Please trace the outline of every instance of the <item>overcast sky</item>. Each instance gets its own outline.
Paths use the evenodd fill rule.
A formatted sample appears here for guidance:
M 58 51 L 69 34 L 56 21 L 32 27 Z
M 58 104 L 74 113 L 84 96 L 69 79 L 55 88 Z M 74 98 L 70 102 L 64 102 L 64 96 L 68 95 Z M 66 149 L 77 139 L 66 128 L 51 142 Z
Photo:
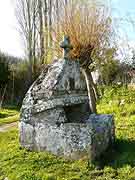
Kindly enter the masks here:
M 13 0 L 1 0 L 0 3 L 0 50 L 12 55 L 17 56 L 22 56 L 24 55 L 22 43 L 21 39 L 16 29 L 17 24 L 15 15 L 14 11 Z M 123 18 L 130 15 L 134 20 L 135 18 L 135 0 L 112 0 L 112 4 L 111 2 L 114 11 L 113 16 L 116 17 L 123 17 Z M 126 31 L 128 35 L 131 42 L 133 43 L 135 40 L 135 26 L 133 30 L 133 28 L 127 24 L 123 23 L 125 24 L 121 25 L 122 31 Z
M 22 56 L 24 54 L 23 51 L 21 39 L 20 40 L 19 34 L 16 29 L 17 21 L 16 23 L 16 18 L 14 12 L 13 1 L 11 0 L 0 0 L 0 50 L 12 55 L 17 56 Z

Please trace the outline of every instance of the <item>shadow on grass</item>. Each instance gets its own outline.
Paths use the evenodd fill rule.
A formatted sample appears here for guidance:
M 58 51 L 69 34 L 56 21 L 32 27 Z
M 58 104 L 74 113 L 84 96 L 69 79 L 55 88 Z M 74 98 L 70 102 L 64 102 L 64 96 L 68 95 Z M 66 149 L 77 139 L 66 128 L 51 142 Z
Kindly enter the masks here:
M 5 118 L 9 116 L 8 114 L 4 114 L 0 113 L 0 118 Z
M 4 109 L 15 110 L 20 111 L 21 106 L 11 105 L 4 105 L 3 107 Z
M 104 166 L 110 166 L 117 169 L 118 168 L 120 168 L 126 165 L 130 165 L 131 167 L 135 167 L 135 140 L 125 140 L 117 139 L 115 143 L 114 147 L 107 150 L 107 154 L 106 152 L 105 155 L 101 156 L 101 163 L 102 161 L 101 165 L 103 169 Z

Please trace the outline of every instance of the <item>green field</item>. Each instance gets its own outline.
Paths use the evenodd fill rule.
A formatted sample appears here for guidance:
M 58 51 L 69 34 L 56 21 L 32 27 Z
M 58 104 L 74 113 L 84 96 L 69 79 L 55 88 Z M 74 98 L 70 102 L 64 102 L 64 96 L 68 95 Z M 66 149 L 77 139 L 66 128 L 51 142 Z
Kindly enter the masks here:
M 135 91 L 129 91 L 124 88 L 119 89 L 114 87 L 115 88 L 107 88 L 104 93 L 104 97 L 99 101 L 97 106 L 99 113 L 113 113 L 115 118 L 116 130 L 116 138 L 115 151 L 110 154 L 107 160 L 103 169 L 99 170 L 94 169 L 94 167 L 88 167 L 88 163 L 87 160 L 73 161 L 65 160 L 44 152 L 37 153 L 35 152 L 29 152 L 24 149 L 20 148 L 18 134 L 18 130 L 14 129 L 8 132 L 0 133 L 0 180 L 4 180 L 6 177 L 10 180 L 116 180 L 135 180 Z M 15 116 L 17 112 L 13 113 L 12 111 L 8 110 L 7 115 L 5 112 L 5 118 L 11 117 L 11 119 Z M 0 121 L 4 118 L 1 116 Z

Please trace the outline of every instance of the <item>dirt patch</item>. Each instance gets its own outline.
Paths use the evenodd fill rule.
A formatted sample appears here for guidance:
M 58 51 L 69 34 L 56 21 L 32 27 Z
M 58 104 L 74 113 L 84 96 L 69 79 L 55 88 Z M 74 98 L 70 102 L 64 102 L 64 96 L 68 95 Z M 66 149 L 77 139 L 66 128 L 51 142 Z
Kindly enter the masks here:
M 13 122 L 13 123 L 2 125 L 0 127 L 0 132 L 5 132 L 11 129 L 12 128 L 19 126 L 18 125 L 18 123 L 17 122 Z

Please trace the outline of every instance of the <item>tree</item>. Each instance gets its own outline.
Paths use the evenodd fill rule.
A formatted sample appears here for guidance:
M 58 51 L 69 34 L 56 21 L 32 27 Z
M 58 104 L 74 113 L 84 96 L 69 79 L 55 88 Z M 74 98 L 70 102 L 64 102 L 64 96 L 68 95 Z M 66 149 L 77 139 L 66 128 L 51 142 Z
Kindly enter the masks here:
M 49 37 L 49 47 L 53 46 L 52 45 L 51 33 L 52 27 L 52 0 L 49 0 L 49 10 L 48 15 L 49 25 L 48 29 Z
M 9 78 L 10 73 L 8 64 L 7 59 L 5 55 L 1 53 L 0 56 L 0 108 L 1 108 L 3 103 L 7 87 L 7 85 Z
M 105 85 L 113 84 L 111 83 L 115 80 L 119 70 L 119 62 L 115 60 L 110 59 L 109 61 L 102 66 L 101 71 L 103 81 Z
M 131 64 L 132 68 L 134 68 L 135 70 L 135 51 L 133 49 L 132 53 L 133 55 L 132 56 L 132 60 Z
M 47 55 L 48 47 L 48 7 L 47 0 L 44 0 L 43 3 L 43 13 L 44 11 L 43 16 L 44 21 L 45 35 L 45 39 L 44 37 L 45 45 L 44 47 L 45 55 Z
M 59 2 L 60 1 L 56 0 L 56 20 L 57 26 L 56 24 L 57 28 L 56 32 L 58 33 L 59 31 Z
M 108 85 L 112 83 L 115 80 L 118 73 L 119 67 L 120 69 L 120 63 L 118 59 L 117 61 L 117 47 L 107 47 L 109 48 L 105 48 L 99 53 L 94 55 L 94 57 L 93 57 L 95 61 L 95 69 L 98 70 L 98 71 L 100 75 L 100 83 Z
M 74 48 L 73 49 L 70 55 L 71 59 L 75 59 L 79 60 L 82 71 L 85 77 L 86 82 L 87 86 L 90 105 L 90 108 L 93 113 L 96 113 L 96 100 L 94 90 L 94 85 L 93 80 L 91 75 L 90 66 L 94 60 L 93 58 L 95 53 L 95 52 L 100 54 L 106 47 L 109 47 L 109 40 L 111 39 L 112 35 L 112 28 L 110 14 L 107 8 L 96 3 L 92 1 L 87 2 L 77 1 L 77 3 L 76 4 L 72 4 L 67 7 L 66 10 L 65 16 L 61 16 L 60 23 L 60 27 L 61 31 L 59 34 L 57 33 L 56 41 L 58 45 L 59 43 L 62 39 L 63 34 L 68 35 L 70 38 Z M 60 48 L 56 50 L 60 52 Z
M 40 43 L 40 56 L 41 64 L 44 64 L 44 49 L 45 51 L 44 42 L 44 31 L 43 16 L 43 5 L 42 0 L 38 0 L 38 6 L 39 20 L 39 29 Z
M 0 87 L 1 89 L 4 85 L 5 87 L 5 85 L 8 81 L 9 75 L 9 69 L 6 57 L 4 55 L 0 55 Z
M 38 13 L 38 1 L 36 0 L 17 0 L 16 3 L 16 15 L 18 22 L 19 28 L 19 32 L 20 32 L 25 43 L 26 53 L 26 54 L 28 58 L 29 64 L 28 68 L 29 76 L 28 81 L 29 79 L 28 85 L 30 85 L 31 84 L 33 79 L 32 74 L 32 73 L 34 74 L 36 61 L 36 53 L 37 37 L 37 26 L 36 28 Z

